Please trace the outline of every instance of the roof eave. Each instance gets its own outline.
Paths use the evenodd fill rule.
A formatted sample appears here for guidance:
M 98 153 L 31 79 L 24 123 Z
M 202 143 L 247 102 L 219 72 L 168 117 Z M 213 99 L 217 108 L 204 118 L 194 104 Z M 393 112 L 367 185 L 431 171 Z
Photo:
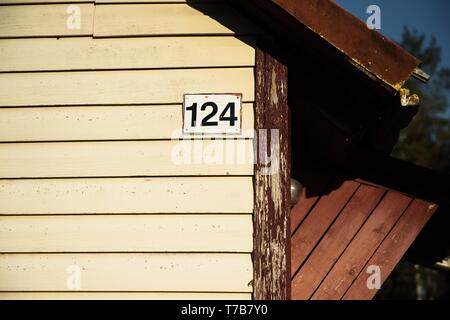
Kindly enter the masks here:
M 271 11 L 278 11 L 272 16 L 278 21 L 271 21 L 274 23 L 278 22 L 283 24 L 283 16 L 290 16 L 310 30 L 346 56 L 347 60 L 369 76 L 389 88 L 399 91 L 407 80 L 412 76 L 416 74 L 421 61 L 406 51 L 394 42 L 375 30 L 370 30 L 364 23 L 331 0 L 303 0 L 299 1 L 287 0 L 230 0 L 233 2 L 245 6 L 247 10 L 258 12 L 262 7 L 269 16 Z

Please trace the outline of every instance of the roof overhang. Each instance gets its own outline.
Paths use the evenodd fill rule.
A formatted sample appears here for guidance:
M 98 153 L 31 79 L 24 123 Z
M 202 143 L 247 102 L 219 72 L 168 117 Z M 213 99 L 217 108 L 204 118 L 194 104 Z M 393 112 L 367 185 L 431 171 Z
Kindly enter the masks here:
M 345 56 L 348 61 L 369 76 L 389 88 L 399 91 L 407 80 L 413 75 L 421 80 L 428 80 L 419 68 L 421 61 L 407 52 L 395 43 L 375 30 L 370 30 L 364 23 L 331 0 L 228 0 L 232 3 L 244 9 L 267 27 L 285 40 L 295 45 L 303 36 L 298 34 L 297 30 L 306 28 L 329 44 Z M 293 29 L 293 23 L 297 25 Z

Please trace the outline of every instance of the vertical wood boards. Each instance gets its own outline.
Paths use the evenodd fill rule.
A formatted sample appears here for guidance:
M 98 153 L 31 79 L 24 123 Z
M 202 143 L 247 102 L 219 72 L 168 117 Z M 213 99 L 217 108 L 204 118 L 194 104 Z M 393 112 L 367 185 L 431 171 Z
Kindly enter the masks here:
M 261 149 L 258 150 L 259 159 L 255 169 L 254 251 L 254 299 L 286 299 L 290 298 L 290 279 L 289 275 L 290 247 L 290 222 L 289 218 L 290 204 L 290 160 L 289 145 L 290 141 L 289 122 L 289 112 L 287 98 L 287 67 L 268 53 L 257 48 L 256 57 L 256 80 L 255 129 L 268 129 L 271 136 L 267 141 L 271 143 L 271 147 L 264 151 L 270 150 L 272 156 L 270 164 L 267 165 Z M 266 143 L 261 137 L 264 131 L 259 130 L 259 148 L 261 148 L 261 142 Z M 270 129 L 275 129 L 278 135 L 273 135 Z

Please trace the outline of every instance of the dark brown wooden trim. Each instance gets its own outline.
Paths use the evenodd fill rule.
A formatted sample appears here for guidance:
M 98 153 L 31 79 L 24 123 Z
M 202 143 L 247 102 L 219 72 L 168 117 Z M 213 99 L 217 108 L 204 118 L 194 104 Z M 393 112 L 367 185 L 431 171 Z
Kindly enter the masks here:
M 254 271 L 254 298 L 258 300 L 277 300 L 290 298 L 290 182 L 290 152 L 289 148 L 290 138 L 288 99 L 287 95 L 288 79 L 287 67 L 264 50 L 256 49 L 256 67 L 255 76 L 256 90 L 255 113 L 255 127 L 257 134 L 257 160 L 255 166 L 254 188 L 255 192 L 254 220 L 254 249 L 253 253 Z M 266 148 L 268 156 L 275 154 L 277 158 L 272 158 L 270 164 L 266 166 L 264 157 L 260 157 L 261 141 L 260 129 L 266 129 L 268 137 Z M 278 129 L 279 137 L 279 144 L 270 133 L 270 129 Z M 269 167 L 272 172 L 267 172 Z

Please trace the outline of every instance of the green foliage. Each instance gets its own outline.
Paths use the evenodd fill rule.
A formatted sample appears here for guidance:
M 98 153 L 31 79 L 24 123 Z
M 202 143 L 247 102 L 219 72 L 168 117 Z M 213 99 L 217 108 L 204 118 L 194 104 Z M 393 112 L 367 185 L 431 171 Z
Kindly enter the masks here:
M 410 262 L 403 260 L 396 267 L 388 278 L 384 283 L 380 291 L 376 294 L 375 299 L 380 300 L 441 300 L 448 299 L 450 274 L 412 264 Z
M 430 168 L 446 172 L 450 172 L 450 112 L 448 98 L 450 87 L 450 69 L 441 66 L 441 49 L 438 45 L 435 37 L 431 37 L 431 40 L 427 43 L 425 36 L 409 29 L 405 26 L 402 38 L 401 46 L 418 58 L 423 61 L 422 69 L 432 76 L 428 84 L 423 84 L 413 79 L 408 81 L 405 87 L 411 89 L 412 93 L 417 93 L 421 100 L 419 112 L 408 127 L 402 131 L 398 142 L 393 151 L 393 156 Z
M 414 79 L 407 82 L 405 87 L 418 94 L 421 100 L 419 112 L 408 127 L 402 131 L 399 141 L 393 150 L 393 156 L 430 168 L 450 173 L 450 110 L 448 100 L 450 85 L 450 69 L 441 67 L 441 49 L 433 36 L 427 44 L 425 36 L 405 27 L 402 38 L 401 45 L 406 50 L 423 61 L 422 69 L 432 76 L 428 84 L 423 84 Z M 450 291 L 449 280 L 450 274 L 412 264 L 402 259 L 385 282 L 375 298 L 380 299 L 448 299 Z

